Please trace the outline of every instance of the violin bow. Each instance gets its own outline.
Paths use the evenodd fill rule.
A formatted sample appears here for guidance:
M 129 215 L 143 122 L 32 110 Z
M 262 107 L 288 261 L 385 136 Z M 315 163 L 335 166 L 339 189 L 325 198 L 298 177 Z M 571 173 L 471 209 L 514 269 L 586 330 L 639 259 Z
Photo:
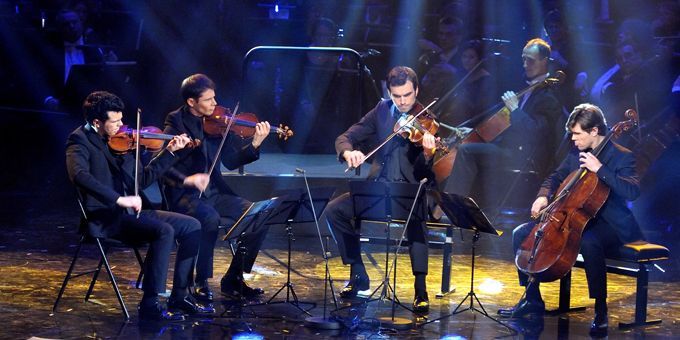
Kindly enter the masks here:
M 135 164 L 134 185 L 134 195 L 139 197 L 139 189 L 138 174 L 140 158 L 140 134 L 141 108 L 137 108 L 136 121 L 137 133 L 135 137 L 135 145 L 136 143 L 135 152 Z M 136 217 L 139 218 L 141 210 L 137 211 Z
M 228 120 L 227 125 L 222 137 L 221 141 L 211 165 L 208 173 L 209 179 L 213 171 L 216 166 L 218 159 L 226 140 L 229 131 L 234 121 L 239 108 L 240 102 L 237 103 L 232 113 L 230 118 Z M 203 191 L 199 192 L 199 199 L 202 197 Z M 208 146 L 206 144 L 206 152 Z
M 487 59 L 483 58 L 463 77 L 447 92 L 442 96 L 440 98 L 436 98 L 428 105 L 416 115 L 412 117 L 412 119 L 407 121 L 402 127 L 408 126 L 410 124 L 418 117 L 425 112 L 436 103 L 443 100 L 447 98 L 455 92 L 472 74 L 476 69 L 480 67 L 483 62 Z M 401 128 L 387 137 L 380 145 L 370 152 L 364 157 L 364 160 L 368 159 L 376 152 L 385 145 L 400 132 Z M 346 172 L 356 169 L 354 167 L 349 167 L 345 170 L 345 174 Z
M 408 126 L 431 107 L 433 105 L 438 102 L 439 98 L 435 98 L 431 103 L 424 108 L 418 113 L 405 122 L 405 124 L 391 134 L 379 145 L 365 156 L 364 159 L 365 160 L 369 158 L 373 155 L 399 133 L 400 133 L 403 128 Z M 343 172 L 347 173 L 347 172 L 355 169 L 355 167 L 349 167 Z

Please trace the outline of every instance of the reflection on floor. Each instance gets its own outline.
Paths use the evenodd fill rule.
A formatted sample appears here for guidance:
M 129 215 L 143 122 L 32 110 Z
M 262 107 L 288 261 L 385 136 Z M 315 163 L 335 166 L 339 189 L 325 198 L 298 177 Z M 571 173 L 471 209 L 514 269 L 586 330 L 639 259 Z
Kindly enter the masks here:
M 103 274 L 95 289 L 93 303 L 84 303 L 82 299 L 89 283 L 86 277 L 75 279 L 67 289 L 58 312 L 53 314 L 51 308 L 72 255 L 78 237 L 72 227 L 55 226 L 46 220 L 33 219 L 42 229 L 31 229 L 19 223 L 4 230 L 0 252 L 0 310 L 5 317 L 0 338 L 27 338 L 32 336 L 47 338 L 153 338 L 157 337 L 200 338 L 233 337 L 244 332 L 256 339 L 258 334 L 266 338 L 291 337 L 310 337 L 320 335 L 366 338 L 372 335 L 424 338 L 487 338 L 507 336 L 515 337 L 574 338 L 586 337 L 592 317 L 592 309 L 556 316 L 546 316 L 542 322 L 503 321 L 509 329 L 475 312 L 467 311 L 412 330 L 396 331 L 378 322 L 380 316 L 390 316 L 390 304 L 378 302 L 346 309 L 336 313 L 347 327 L 334 333 L 317 331 L 304 326 L 304 314 L 289 303 L 246 307 L 240 313 L 230 302 L 219 296 L 216 305 L 218 312 L 214 317 L 190 319 L 180 323 L 140 323 L 136 316 L 136 305 L 141 297 L 141 291 L 134 288 L 138 267 L 131 252 L 121 251 L 111 253 L 110 260 L 132 317 L 130 321 L 124 322 L 116 299 Z M 649 317 L 664 319 L 660 325 L 623 331 L 616 328 L 617 322 L 633 320 L 635 279 L 609 274 L 610 335 L 617 338 L 670 337 L 680 332 L 680 282 L 650 282 Z M 489 247 L 479 246 L 476 262 L 474 290 L 484 309 L 494 316 L 499 307 L 513 305 L 522 294 L 512 260 Z M 291 277 L 295 292 L 301 301 L 315 302 L 318 306 L 310 311 L 313 315 L 323 315 L 324 267 L 317 238 L 298 237 L 293 246 Z M 442 270 L 441 250 L 433 249 L 430 254 L 430 272 L 427 279 L 431 308 L 428 318 L 432 320 L 451 313 L 470 290 L 470 256 L 464 242 L 455 245 L 451 283 L 456 291 L 438 300 L 434 295 L 439 292 Z M 266 289 L 265 300 L 272 296 L 286 281 L 286 241 L 279 237 L 269 237 L 253 271 L 247 279 L 251 284 Z M 396 289 L 398 299 L 408 307 L 413 297 L 413 284 L 408 255 L 406 248 L 399 254 Z M 377 288 L 384 273 L 384 253 L 380 246 L 366 246 L 364 258 L 371 280 L 371 288 Z M 584 273 L 576 268 L 572 286 L 572 304 L 592 307 L 593 301 L 588 299 Z M 350 273 L 336 255 L 329 260 L 336 293 L 343 287 Z M 224 244 L 219 244 L 216 252 L 214 288 L 219 288 L 219 274 L 225 271 L 232 257 Z M 542 285 L 542 292 L 548 307 L 557 307 L 558 282 Z M 89 249 L 79 267 L 97 264 L 94 249 Z M 398 307 L 395 316 L 417 321 L 412 314 Z M 283 301 L 287 297 L 285 288 L 274 301 Z M 328 311 L 334 309 L 330 294 Z

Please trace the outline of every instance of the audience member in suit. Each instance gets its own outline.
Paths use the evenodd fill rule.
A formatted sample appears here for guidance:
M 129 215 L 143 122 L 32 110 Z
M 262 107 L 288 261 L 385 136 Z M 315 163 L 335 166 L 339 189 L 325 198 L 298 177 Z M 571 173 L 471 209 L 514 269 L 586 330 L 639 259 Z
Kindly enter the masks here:
M 183 314 L 205 314 L 214 312 L 214 308 L 197 303 L 189 293 L 189 283 L 200 240 L 200 224 L 196 219 L 181 214 L 157 210 L 150 210 L 142 205 L 142 197 L 134 195 L 135 161 L 134 153 L 119 154 L 112 152 L 108 145 L 109 138 L 117 133 L 122 125 L 124 105 L 121 99 L 110 93 L 102 91 L 91 93 L 85 100 L 83 106 L 86 124 L 73 131 L 67 140 L 66 161 L 68 175 L 78 190 L 87 218 L 88 234 L 94 237 L 114 238 L 131 243 L 150 243 L 144 264 L 143 297 L 139 305 L 139 315 L 141 319 L 161 320 L 184 320 Z M 139 188 L 145 188 L 158 179 L 176 160 L 176 156 L 189 140 L 186 136 L 176 136 L 158 155 L 145 166 L 140 165 L 138 174 Z M 160 303 L 158 295 L 165 292 L 170 253 L 176 241 L 178 245 L 173 281 L 172 293 L 166 305 L 177 313 L 168 312 Z
M 58 12 L 55 18 L 57 32 L 56 36 L 48 38 L 42 49 L 44 64 L 46 68 L 44 88 L 39 89 L 43 96 L 44 104 L 46 108 L 54 110 L 59 109 L 72 109 L 72 107 L 62 105 L 67 93 L 64 93 L 64 87 L 69 77 L 73 65 L 79 65 L 109 61 L 117 61 L 117 56 L 110 50 L 105 52 L 94 32 L 90 30 L 86 33 L 81 17 L 76 11 L 69 9 L 63 9 Z

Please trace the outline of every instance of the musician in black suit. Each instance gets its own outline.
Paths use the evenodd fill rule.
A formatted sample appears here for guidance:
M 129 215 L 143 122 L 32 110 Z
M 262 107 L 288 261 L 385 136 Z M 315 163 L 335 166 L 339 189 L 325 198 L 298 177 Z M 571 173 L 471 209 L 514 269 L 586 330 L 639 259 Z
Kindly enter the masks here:
M 560 125 L 563 120 L 562 109 L 556 89 L 545 86 L 539 86 L 519 97 L 512 91 L 507 91 L 501 96 L 510 117 L 510 126 L 497 137 L 489 143 L 467 143 L 459 146 L 454 163 L 454 167 L 445 186 L 445 191 L 461 195 L 482 198 L 483 206 L 492 207 L 499 202 L 492 201 L 503 194 L 498 194 L 498 178 L 503 178 L 500 172 L 503 168 L 520 169 L 542 173 L 549 172 L 556 149 L 562 136 Z M 550 46 L 542 39 L 531 39 L 524 47 L 522 56 L 527 85 L 535 85 L 544 81 L 548 76 L 548 59 L 550 55 Z
M 179 161 L 172 167 L 166 176 L 164 191 L 170 210 L 193 216 L 201 222 L 201 243 L 197 260 L 194 295 L 205 301 L 212 301 L 213 295 L 207 280 L 213 276 L 213 265 L 214 249 L 221 217 L 228 219 L 227 225 L 232 225 L 252 203 L 238 196 L 231 190 L 222 177 L 219 162 L 212 173 L 208 173 L 217 153 L 220 140 L 206 138 L 204 131 L 204 118 L 212 115 L 217 103 L 215 97 L 215 85 L 211 79 L 202 74 L 195 74 L 183 80 L 181 87 L 181 93 L 184 103 L 180 108 L 168 114 L 165 121 L 165 134 L 186 134 L 191 137 L 203 141 L 201 146 L 181 156 Z M 264 225 L 261 229 L 249 232 L 240 236 L 241 247 L 247 252 L 237 252 L 221 281 L 221 292 L 230 297 L 237 297 L 242 294 L 249 299 L 254 298 L 264 293 L 262 289 L 249 287 L 243 280 L 243 272 L 250 272 L 268 229 Z M 221 163 L 231 170 L 259 159 L 259 147 L 270 132 L 269 122 L 258 122 L 255 127 L 256 132 L 251 140 L 241 138 L 230 132 L 224 147 L 219 155 Z
M 74 109 L 81 103 L 76 103 L 82 98 L 75 98 L 69 93 L 64 92 L 64 87 L 69 77 L 71 69 L 74 65 L 79 65 L 117 61 L 117 56 L 110 50 L 105 52 L 99 38 L 91 31 L 86 31 L 80 16 L 76 11 L 69 9 L 61 9 L 55 17 L 57 32 L 56 36 L 48 36 L 40 51 L 44 73 L 38 77 L 43 77 L 44 82 L 43 86 L 38 86 L 37 90 L 42 96 L 43 103 L 45 107 L 52 110 L 62 109 Z
M 365 161 L 365 155 L 357 148 L 365 142 L 381 142 L 392 133 L 396 122 L 401 115 L 409 112 L 415 104 L 418 91 L 418 79 L 416 73 L 408 67 L 398 66 L 389 71 L 387 79 L 391 99 L 381 101 L 358 122 L 337 138 L 335 145 L 339 160 L 351 167 L 357 167 Z M 424 178 L 432 179 L 434 175 L 431 170 L 433 153 L 435 146 L 435 137 L 428 133 L 424 133 L 422 148 L 401 137 L 395 137 L 377 153 L 372 163 L 368 179 L 375 181 L 417 183 Z M 369 279 L 362 261 L 359 239 L 360 232 L 353 222 L 353 206 L 348 192 L 331 201 L 326 210 L 328 224 L 335 236 L 344 264 L 351 264 L 350 281 L 340 294 L 344 297 L 355 297 L 358 292 L 369 288 Z M 425 280 L 428 264 L 427 232 L 424 221 L 412 219 L 408 227 L 407 235 L 410 242 L 410 252 L 413 272 L 415 276 L 415 297 L 413 307 L 418 312 L 425 312 L 430 308 L 427 294 Z
M 589 221 L 582 234 L 580 252 L 583 256 L 590 297 L 595 299 L 595 316 L 591 329 L 591 335 L 606 335 L 608 322 L 606 300 L 607 292 L 605 255 L 615 255 L 622 244 L 644 239 L 641 231 L 632 213 L 626 203 L 637 198 L 640 193 L 639 182 L 635 166 L 635 158 L 631 151 L 613 142 L 607 143 L 597 157 L 591 152 L 605 140 L 607 129 L 603 113 L 598 107 L 591 104 L 582 104 L 575 107 L 568 119 L 566 127 L 576 148 L 564 160 L 557 169 L 543 183 L 531 208 L 531 213 L 534 218 L 538 217 L 541 210 L 547 206 L 550 198 L 554 196 L 560 185 L 572 171 L 582 168 L 597 174 L 598 179 L 610 188 L 609 197 L 593 219 Z M 545 306 L 540 294 L 538 282 L 533 282 L 527 286 L 526 296 L 515 307 L 498 311 L 501 315 L 517 317 L 532 314 L 543 314 Z M 521 244 L 531 231 L 535 223 L 526 223 L 516 228 L 513 233 L 513 244 L 515 252 L 520 248 Z M 526 286 L 528 282 L 527 275 L 519 271 L 520 284 Z
M 67 139 L 66 162 L 69 177 L 78 190 L 87 218 L 88 234 L 94 237 L 113 238 L 132 243 L 150 243 L 146 258 L 143 285 L 143 298 L 139 305 L 140 319 L 171 320 L 183 319 L 182 312 L 190 314 L 202 314 L 214 312 L 214 308 L 196 303 L 188 293 L 189 281 L 194 260 L 197 253 L 200 234 L 200 225 L 196 219 L 176 213 L 156 210 L 147 210 L 143 207 L 142 198 L 134 195 L 135 156 L 131 153 L 113 154 L 107 144 L 109 138 L 117 133 L 122 125 L 124 104 L 120 98 L 108 92 L 101 91 L 91 93 L 85 100 L 83 106 L 86 124 L 73 131 Z M 187 136 L 176 136 L 147 166 L 139 166 L 138 179 L 140 188 L 145 188 L 158 178 L 176 159 L 175 154 L 189 142 Z M 167 306 L 180 312 L 174 314 L 165 310 L 159 302 L 158 293 L 165 293 L 166 281 L 169 259 L 175 240 L 178 244 L 172 291 Z

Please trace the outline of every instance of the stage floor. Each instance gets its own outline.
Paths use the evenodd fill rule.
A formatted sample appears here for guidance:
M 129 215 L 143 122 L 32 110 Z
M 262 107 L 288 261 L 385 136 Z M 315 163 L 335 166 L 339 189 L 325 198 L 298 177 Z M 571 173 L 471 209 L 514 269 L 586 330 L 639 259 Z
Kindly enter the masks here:
M 77 211 L 62 209 L 3 220 L 0 248 L 0 310 L 4 320 L 0 338 L 14 339 L 36 337 L 47 338 L 231 338 L 244 333 L 249 325 L 253 331 L 248 338 L 257 338 L 257 333 L 265 338 L 311 338 L 339 336 L 347 338 L 389 337 L 410 338 L 477 338 L 484 339 L 497 337 L 526 338 L 585 338 L 593 315 L 592 300 L 588 300 L 584 272 L 575 268 L 572 289 L 572 306 L 583 305 L 590 307 L 586 311 L 546 317 L 540 322 L 502 321 L 509 329 L 475 312 L 468 311 L 409 331 L 395 331 L 377 321 L 378 317 L 390 315 L 390 304 L 372 303 L 366 308 L 357 308 L 340 313 L 347 327 L 338 332 L 319 332 L 304 326 L 304 314 L 290 304 L 279 304 L 246 308 L 242 319 L 231 313 L 220 315 L 230 306 L 229 301 L 220 296 L 216 302 L 217 313 L 214 317 L 192 318 L 180 323 L 153 323 L 139 322 L 135 308 L 141 297 L 141 291 L 134 288 L 138 267 L 131 252 L 121 251 L 111 253 L 110 259 L 132 318 L 126 323 L 110 286 L 104 277 L 96 284 L 93 303 L 82 302 L 89 279 L 82 277 L 74 280 L 67 290 L 56 314 L 51 309 L 78 239 L 76 231 Z M 616 328 L 618 321 L 633 321 L 635 279 L 609 274 L 610 337 L 615 338 L 673 337 L 680 333 L 680 282 L 650 282 L 648 319 L 661 318 L 662 324 L 622 331 Z M 483 236 L 477 250 L 475 278 L 475 291 L 484 308 L 494 316 L 498 308 L 513 305 L 522 293 L 509 252 L 509 232 L 500 237 Z M 435 319 L 452 311 L 470 290 L 470 234 L 463 233 L 463 241 L 456 232 L 451 283 L 456 291 L 440 300 L 434 297 L 439 290 L 442 271 L 441 250 L 432 249 L 430 255 L 430 272 L 427 279 L 431 308 L 428 318 Z M 299 300 L 318 303 L 310 312 L 317 316 L 322 314 L 324 265 L 321 259 L 318 238 L 302 236 L 295 239 L 292 255 L 292 281 Z M 272 296 L 286 281 L 286 238 L 275 236 L 267 239 L 252 274 L 247 278 L 250 284 L 265 289 L 265 300 Z M 400 300 L 408 305 L 413 299 L 412 278 L 408 256 L 405 249 L 399 257 L 396 291 Z M 384 268 L 383 246 L 365 246 L 364 258 L 371 280 L 371 289 L 380 284 Z M 348 267 L 343 266 L 333 245 L 330 266 L 336 292 L 343 287 L 349 275 Z M 220 276 L 226 269 L 231 258 L 225 243 L 219 242 L 216 251 L 215 269 L 216 277 L 211 280 L 213 287 L 218 289 Z M 558 283 L 542 285 L 542 291 L 548 307 L 556 307 Z M 90 248 L 78 268 L 96 264 L 94 249 Z M 397 307 L 397 316 L 416 321 L 414 315 Z M 286 298 L 285 289 L 274 301 L 282 301 Z

